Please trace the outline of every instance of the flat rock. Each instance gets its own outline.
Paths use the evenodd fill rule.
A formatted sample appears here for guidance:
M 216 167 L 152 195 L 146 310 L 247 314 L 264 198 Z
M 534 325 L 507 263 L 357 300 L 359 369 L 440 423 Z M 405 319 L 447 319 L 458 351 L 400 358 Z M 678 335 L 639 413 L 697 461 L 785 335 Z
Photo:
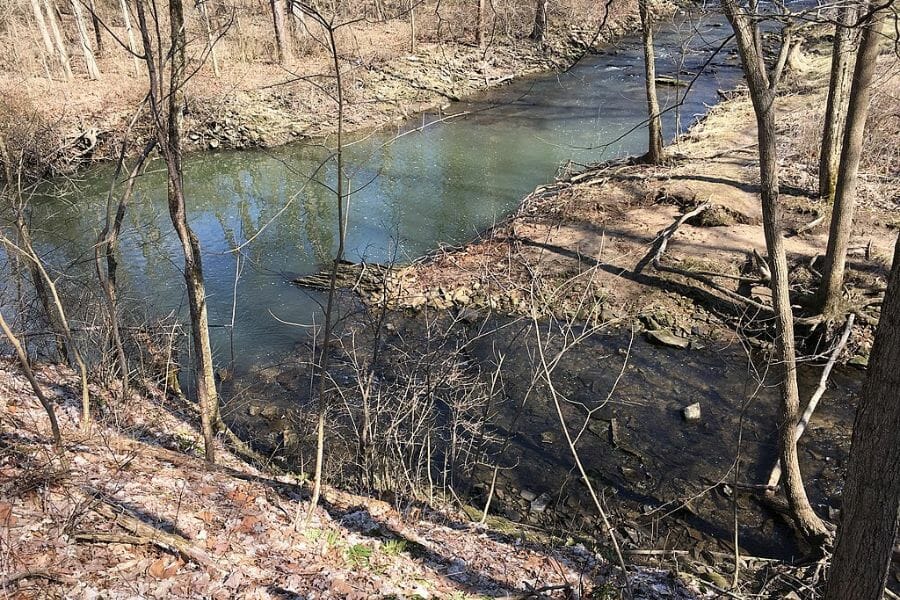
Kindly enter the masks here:
M 667 330 L 649 330 L 647 333 L 648 340 L 659 345 L 681 349 L 685 349 L 689 347 L 690 341 L 686 338 L 677 335 Z
M 526 489 L 522 489 L 519 495 L 525 500 L 529 502 L 535 500 L 538 496 L 538 494 L 530 490 Z
M 695 403 L 682 408 L 682 415 L 685 420 L 689 422 L 693 422 L 701 420 L 701 407 L 700 403 Z

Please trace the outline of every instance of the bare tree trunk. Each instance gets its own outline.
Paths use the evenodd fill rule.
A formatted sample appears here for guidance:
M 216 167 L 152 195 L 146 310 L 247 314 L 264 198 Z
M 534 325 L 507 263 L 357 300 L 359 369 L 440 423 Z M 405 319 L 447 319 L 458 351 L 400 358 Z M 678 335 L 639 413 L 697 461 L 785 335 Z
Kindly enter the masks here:
M 337 179 L 335 190 L 335 197 L 337 204 L 338 232 L 338 245 L 331 268 L 329 290 L 325 311 L 325 319 L 321 349 L 317 358 L 316 366 L 318 405 L 316 458 L 313 490 L 307 515 L 307 522 L 312 515 L 321 494 L 324 460 L 325 434 L 325 422 L 328 405 L 325 388 L 335 320 L 334 315 L 336 300 L 338 270 L 344 256 L 346 231 L 345 198 L 343 159 L 343 140 L 344 98 L 339 57 L 333 25 L 322 22 L 327 31 L 336 84 L 337 118 L 337 147 L 335 152 Z
M 771 272 L 771 285 L 776 328 L 775 352 L 776 372 L 780 379 L 781 412 L 778 425 L 781 459 L 784 470 L 785 490 L 794 519 L 802 536 L 814 544 L 820 544 L 828 538 L 828 531 L 823 522 L 812 509 L 804 488 L 797 453 L 796 429 L 800 416 L 793 322 L 789 293 L 788 266 L 782 234 L 782 208 L 780 204 L 775 123 L 775 89 L 771 87 L 756 29 L 746 13 L 731 0 L 722 0 L 722 5 L 734 30 L 757 120 L 760 161 L 761 194 L 763 225 Z
M 536 7 L 535 17 L 532 31 L 529 38 L 538 43 L 542 43 L 548 24 L 548 16 L 547 12 L 548 4 L 548 0 L 537 0 Z
M 819 196 L 830 202 L 833 200 L 840 157 L 840 150 L 848 104 L 854 51 L 853 44 L 854 32 L 849 26 L 856 17 L 857 11 L 851 5 L 841 6 L 834 34 L 831 68 L 819 164 Z
M 416 4 L 417 0 L 410 0 L 408 10 L 409 14 L 410 36 L 410 52 L 415 54 L 417 47 L 417 34 L 416 11 Z
M 207 40 L 207 52 L 209 53 L 211 60 L 215 77 L 220 78 L 220 73 L 217 55 L 214 46 L 214 38 L 213 38 L 211 22 L 208 9 L 206 5 L 206 0 L 198 0 L 197 6 L 204 24 Z
M 128 44 L 128 48 L 133 57 L 134 73 L 136 76 L 140 75 L 141 67 L 141 61 L 138 55 L 137 47 L 134 34 L 133 27 L 127 0 L 120 0 L 120 4 L 127 36 Z
M 643 54 L 645 69 L 645 83 L 648 113 L 648 150 L 645 156 L 646 161 L 651 164 L 659 164 L 664 159 L 661 118 L 656 86 L 655 56 L 652 26 L 652 18 L 647 0 L 639 0 L 638 4 L 641 22 L 643 46 Z
M 208 317 L 199 241 L 187 222 L 186 205 L 183 183 L 181 144 L 185 74 L 185 43 L 184 12 L 181 0 L 169 0 L 171 50 L 168 59 L 159 56 L 160 66 L 157 62 L 142 0 L 137 0 L 137 10 L 150 86 L 149 100 L 155 124 L 157 141 L 166 163 L 168 179 L 168 207 L 173 226 L 178 236 L 184 257 L 184 276 L 187 287 L 196 370 L 196 394 L 199 405 L 206 460 L 215 462 L 214 435 L 219 416 L 208 321 Z M 169 88 L 166 95 L 162 95 L 164 64 L 170 63 Z M 162 98 L 169 98 L 164 119 L 160 103 Z
M 122 383 L 122 396 L 127 397 L 129 389 L 129 368 L 119 325 L 117 275 L 118 261 L 116 255 L 118 248 L 118 241 L 127 205 L 133 192 L 135 181 L 156 142 L 152 140 L 145 147 L 130 174 L 118 203 L 114 208 L 113 200 L 115 184 L 121 172 L 128 143 L 123 143 L 120 155 L 107 198 L 105 225 L 98 238 L 95 248 L 95 268 L 106 300 L 108 317 Z M 129 127 L 129 131 L 140 114 L 139 110 L 135 115 Z M 105 271 L 103 264 L 105 258 Z
M 0 328 L 16 351 L 17 357 L 21 367 L 29 383 L 43 408 L 47 412 L 51 427 L 54 444 L 58 449 L 62 450 L 62 438 L 54 408 L 52 404 L 43 393 L 32 371 L 28 357 L 19 339 L 14 335 L 1 312 L 0 315 Z
M 273 22 L 276 41 L 277 59 L 280 64 L 289 64 L 293 59 L 293 55 L 289 36 L 286 27 L 286 8 L 285 4 L 286 0 L 270 0 L 270 4 L 273 16 Z
M 858 171 L 870 101 L 872 83 L 882 40 L 882 33 L 890 10 L 889 6 L 872 13 L 870 20 L 863 28 L 851 88 L 842 150 L 823 272 L 823 278 L 818 294 L 823 314 L 830 316 L 837 314 L 841 303 L 847 250 L 850 239 L 855 209 Z
M 70 81 L 73 76 L 71 66 L 70 58 L 63 39 L 56 16 L 55 7 L 51 4 L 50 0 L 43 0 L 43 4 L 47 15 L 57 52 L 56 52 L 62 68 L 66 81 Z
M 475 34 L 475 42 L 478 47 L 483 47 L 485 40 L 485 26 L 486 14 L 486 0 L 477 0 L 477 10 Z
M 90 44 L 90 40 L 80 3 L 80 0 L 70 0 L 70 6 L 72 7 L 79 36 L 79 39 L 89 78 L 97 81 L 100 77 L 100 71 Z
M 48 56 L 52 56 L 55 52 L 52 40 L 38 0 L 31 0 L 31 5 L 33 13 L 41 35 L 45 50 Z
M 88 0 L 88 6 L 91 16 L 92 25 L 97 46 L 97 54 L 101 56 L 103 55 L 103 44 L 101 32 L 102 26 L 96 9 L 95 0 Z
M 880 600 L 883 595 L 897 533 L 900 504 L 900 404 L 896 395 L 900 386 L 900 255 L 900 239 L 897 240 L 891 272 L 868 368 L 867 377 L 861 393 L 853 429 L 852 444 L 842 498 L 842 516 L 824 600 Z

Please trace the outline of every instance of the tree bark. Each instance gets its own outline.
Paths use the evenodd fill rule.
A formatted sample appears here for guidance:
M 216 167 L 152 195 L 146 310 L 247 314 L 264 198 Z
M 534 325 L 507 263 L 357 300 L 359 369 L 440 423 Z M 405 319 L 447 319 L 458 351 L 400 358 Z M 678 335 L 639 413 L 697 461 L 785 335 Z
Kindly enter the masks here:
M 43 0 L 43 4 L 47 15 L 47 21 L 49 22 L 57 52 L 57 56 L 60 62 L 66 81 L 71 81 L 73 76 L 71 68 L 70 58 L 65 45 L 56 16 L 55 7 L 51 4 L 50 0 Z
M 90 39 L 79 0 L 70 0 L 70 5 L 72 8 L 79 36 L 80 44 L 85 61 L 88 75 L 91 80 L 98 80 L 100 77 L 100 71 L 90 44 Z
M 286 27 L 286 13 L 285 0 L 270 0 L 270 6 L 272 11 L 274 30 L 276 42 L 277 58 L 279 64 L 289 64 L 293 59 L 293 55 L 289 36 Z
M 891 272 L 868 368 L 867 378 L 862 390 L 853 429 L 852 443 L 842 501 L 842 517 L 825 594 L 825 600 L 880 600 L 884 591 L 898 528 L 898 514 L 900 510 L 900 403 L 896 394 L 900 386 L 900 256 L 900 238 L 897 239 Z
M 135 76 L 140 75 L 140 71 L 141 61 L 138 55 L 137 47 L 134 34 L 133 27 L 127 0 L 120 0 L 120 6 L 122 11 L 124 24 L 126 31 L 129 51 L 132 55 L 133 59 L 134 71 Z
M 533 28 L 529 38 L 538 43 L 542 43 L 548 24 L 548 15 L 547 11 L 548 5 L 548 0 L 537 0 L 535 16 Z
M 829 534 L 824 523 L 812 509 L 804 488 L 797 453 L 796 429 L 800 416 L 800 406 L 797 379 L 793 318 L 790 302 L 787 258 L 782 233 L 782 208 L 780 203 L 775 125 L 775 92 L 770 83 L 757 30 L 746 13 L 731 0 L 721 0 L 726 15 L 734 30 L 757 121 L 760 162 L 761 195 L 764 235 L 769 256 L 776 331 L 774 355 L 776 375 L 779 379 L 780 409 L 778 428 L 781 459 L 784 470 L 785 490 L 795 523 L 802 536 L 816 546 L 827 540 Z
M 185 192 L 184 194 L 181 143 L 185 74 L 185 35 L 183 6 L 181 0 L 170 0 L 169 9 L 171 50 L 168 57 L 159 57 L 161 65 L 170 64 L 169 85 L 166 96 L 162 94 L 163 81 L 162 66 L 157 65 L 142 0 L 137 0 L 138 17 L 150 85 L 149 101 L 154 119 L 157 141 L 166 163 L 168 179 L 168 207 L 172 223 L 180 242 L 184 259 L 184 276 L 187 288 L 196 371 L 196 394 L 200 410 L 201 424 L 207 461 L 215 463 L 214 433 L 219 416 L 208 321 L 208 317 L 199 241 L 187 222 Z M 163 97 L 169 98 L 164 118 L 160 104 Z
M 829 202 L 833 201 L 840 157 L 840 150 L 848 104 L 854 51 L 854 32 L 849 26 L 856 17 L 857 11 L 850 4 L 840 9 L 834 35 L 830 76 L 819 162 L 819 196 Z
M 851 88 L 843 143 L 831 219 L 828 243 L 824 262 L 823 277 L 818 292 L 822 313 L 828 316 L 835 315 L 840 309 L 846 262 L 846 256 L 851 234 L 856 202 L 858 173 L 871 94 L 871 90 L 887 17 L 891 10 L 889 5 L 874 12 L 869 20 L 863 27 Z
M 664 159 L 661 118 L 656 86 L 655 56 L 652 26 L 652 18 L 647 0 L 639 0 L 638 4 L 641 22 L 643 46 L 643 54 L 645 69 L 645 81 L 648 115 L 648 149 L 645 159 L 649 164 L 658 164 Z
M 483 47 L 485 40 L 485 31 L 486 9 L 486 0 L 477 0 L 477 9 L 475 33 L 475 42 L 478 47 Z

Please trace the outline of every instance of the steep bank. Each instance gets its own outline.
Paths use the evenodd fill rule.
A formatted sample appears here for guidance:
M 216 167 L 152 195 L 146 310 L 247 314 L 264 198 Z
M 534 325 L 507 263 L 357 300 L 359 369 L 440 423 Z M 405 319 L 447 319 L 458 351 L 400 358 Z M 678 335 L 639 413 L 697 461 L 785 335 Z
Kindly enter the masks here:
M 414 114 L 531 73 L 568 67 L 587 51 L 640 29 L 635 6 L 630 2 L 614 2 L 606 19 L 580 13 L 556 19 L 541 45 L 523 37 L 497 34 L 483 49 L 459 39 L 421 42 L 414 53 L 408 53 L 406 23 L 396 20 L 380 23 L 362 22 L 343 33 L 340 43 L 346 101 L 346 128 L 351 131 L 376 128 L 404 120 Z M 189 149 L 212 149 L 270 147 L 298 139 L 327 136 L 337 129 L 330 59 L 315 45 L 288 67 L 261 60 L 224 62 L 219 76 L 215 76 L 207 63 L 192 76 L 187 92 L 185 140 Z M 69 83 L 5 72 L 0 78 L 2 125 L 13 139 L 11 146 L 27 148 L 31 171 L 63 175 L 92 162 L 116 157 L 131 119 L 146 92 L 146 79 L 129 70 L 130 63 L 110 68 L 99 82 L 78 78 Z M 144 114 L 129 135 L 132 148 L 139 148 L 148 134 L 149 120 Z M 661 20 L 672 14 L 675 5 L 659 0 L 653 10 Z
M 46 417 L 15 365 L 0 358 L 0 537 L 5 551 L 0 556 L 0 592 L 16 598 L 296 598 L 463 598 L 498 597 L 527 598 L 614 597 L 614 571 L 606 562 L 580 546 L 562 548 L 530 542 L 474 524 L 465 515 L 419 503 L 397 508 L 379 500 L 327 489 L 323 508 L 316 511 L 310 523 L 294 527 L 307 511 L 307 488 L 289 477 L 276 478 L 246 465 L 222 449 L 218 466 L 210 467 L 196 455 L 200 438 L 193 424 L 181 415 L 177 406 L 153 391 L 123 404 L 95 387 L 94 398 L 105 406 L 90 435 L 78 434 L 75 375 L 59 366 L 40 366 L 37 377 L 59 413 L 65 444 L 65 454 L 57 455 L 51 450 Z M 675 576 L 660 570 L 635 569 L 630 577 L 638 598 L 688 600 L 699 596 Z

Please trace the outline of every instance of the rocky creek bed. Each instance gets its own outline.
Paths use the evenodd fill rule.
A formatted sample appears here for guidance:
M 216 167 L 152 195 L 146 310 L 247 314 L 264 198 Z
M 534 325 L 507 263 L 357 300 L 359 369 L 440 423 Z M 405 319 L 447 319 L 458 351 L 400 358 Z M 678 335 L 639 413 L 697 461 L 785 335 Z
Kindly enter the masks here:
M 765 374 L 765 359 L 731 340 L 686 333 L 689 348 L 675 348 L 639 325 L 602 329 L 567 351 L 554 371 L 554 384 L 563 401 L 562 410 L 590 478 L 609 506 L 628 553 L 637 560 L 660 558 L 647 550 L 690 550 L 694 559 L 717 565 L 732 549 L 735 504 L 742 552 L 765 559 L 794 559 L 804 554 L 787 520 L 743 485 L 763 483 L 775 461 L 777 389 Z M 485 431 L 498 440 L 481 464 L 456 481 L 453 488 L 476 520 L 490 492 L 495 465 L 498 469 L 491 505 L 491 521 L 527 536 L 541 535 L 605 546 L 600 521 L 577 471 L 545 384 L 531 388 L 536 374 L 534 324 L 529 319 L 497 318 L 468 309 L 454 319 L 393 311 L 384 317 L 373 374 L 375 380 L 395 381 L 411 361 L 425 362 L 408 348 L 431 346 L 477 378 L 498 382 Z M 286 363 L 228 377 L 225 390 L 232 399 L 223 411 L 240 431 L 279 462 L 308 470 L 314 441 L 310 436 L 314 407 L 310 402 L 307 348 Z M 853 397 L 861 381 L 861 371 L 843 367 L 834 373 L 829 392 L 802 444 L 801 462 L 813 502 L 825 517 L 836 518 L 843 467 L 849 447 Z M 337 404 L 358 404 L 358 361 L 375 345 L 373 336 L 357 329 L 351 346 L 334 352 L 331 378 L 341 391 Z M 336 406 L 332 415 L 334 453 L 351 465 L 355 454 L 347 412 Z M 801 369 L 801 388 L 805 395 L 818 383 L 819 369 L 811 364 Z M 359 484 L 359 471 L 351 466 L 331 473 L 346 486 Z M 734 462 L 740 451 L 740 468 L 735 487 Z M 440 479 L 441 465 L 433 464 L 434 478 Z M 441 331 L 439 345 L 432 336 L 424 333 Z M 410 496 L 388 494 L 398 502 Z

